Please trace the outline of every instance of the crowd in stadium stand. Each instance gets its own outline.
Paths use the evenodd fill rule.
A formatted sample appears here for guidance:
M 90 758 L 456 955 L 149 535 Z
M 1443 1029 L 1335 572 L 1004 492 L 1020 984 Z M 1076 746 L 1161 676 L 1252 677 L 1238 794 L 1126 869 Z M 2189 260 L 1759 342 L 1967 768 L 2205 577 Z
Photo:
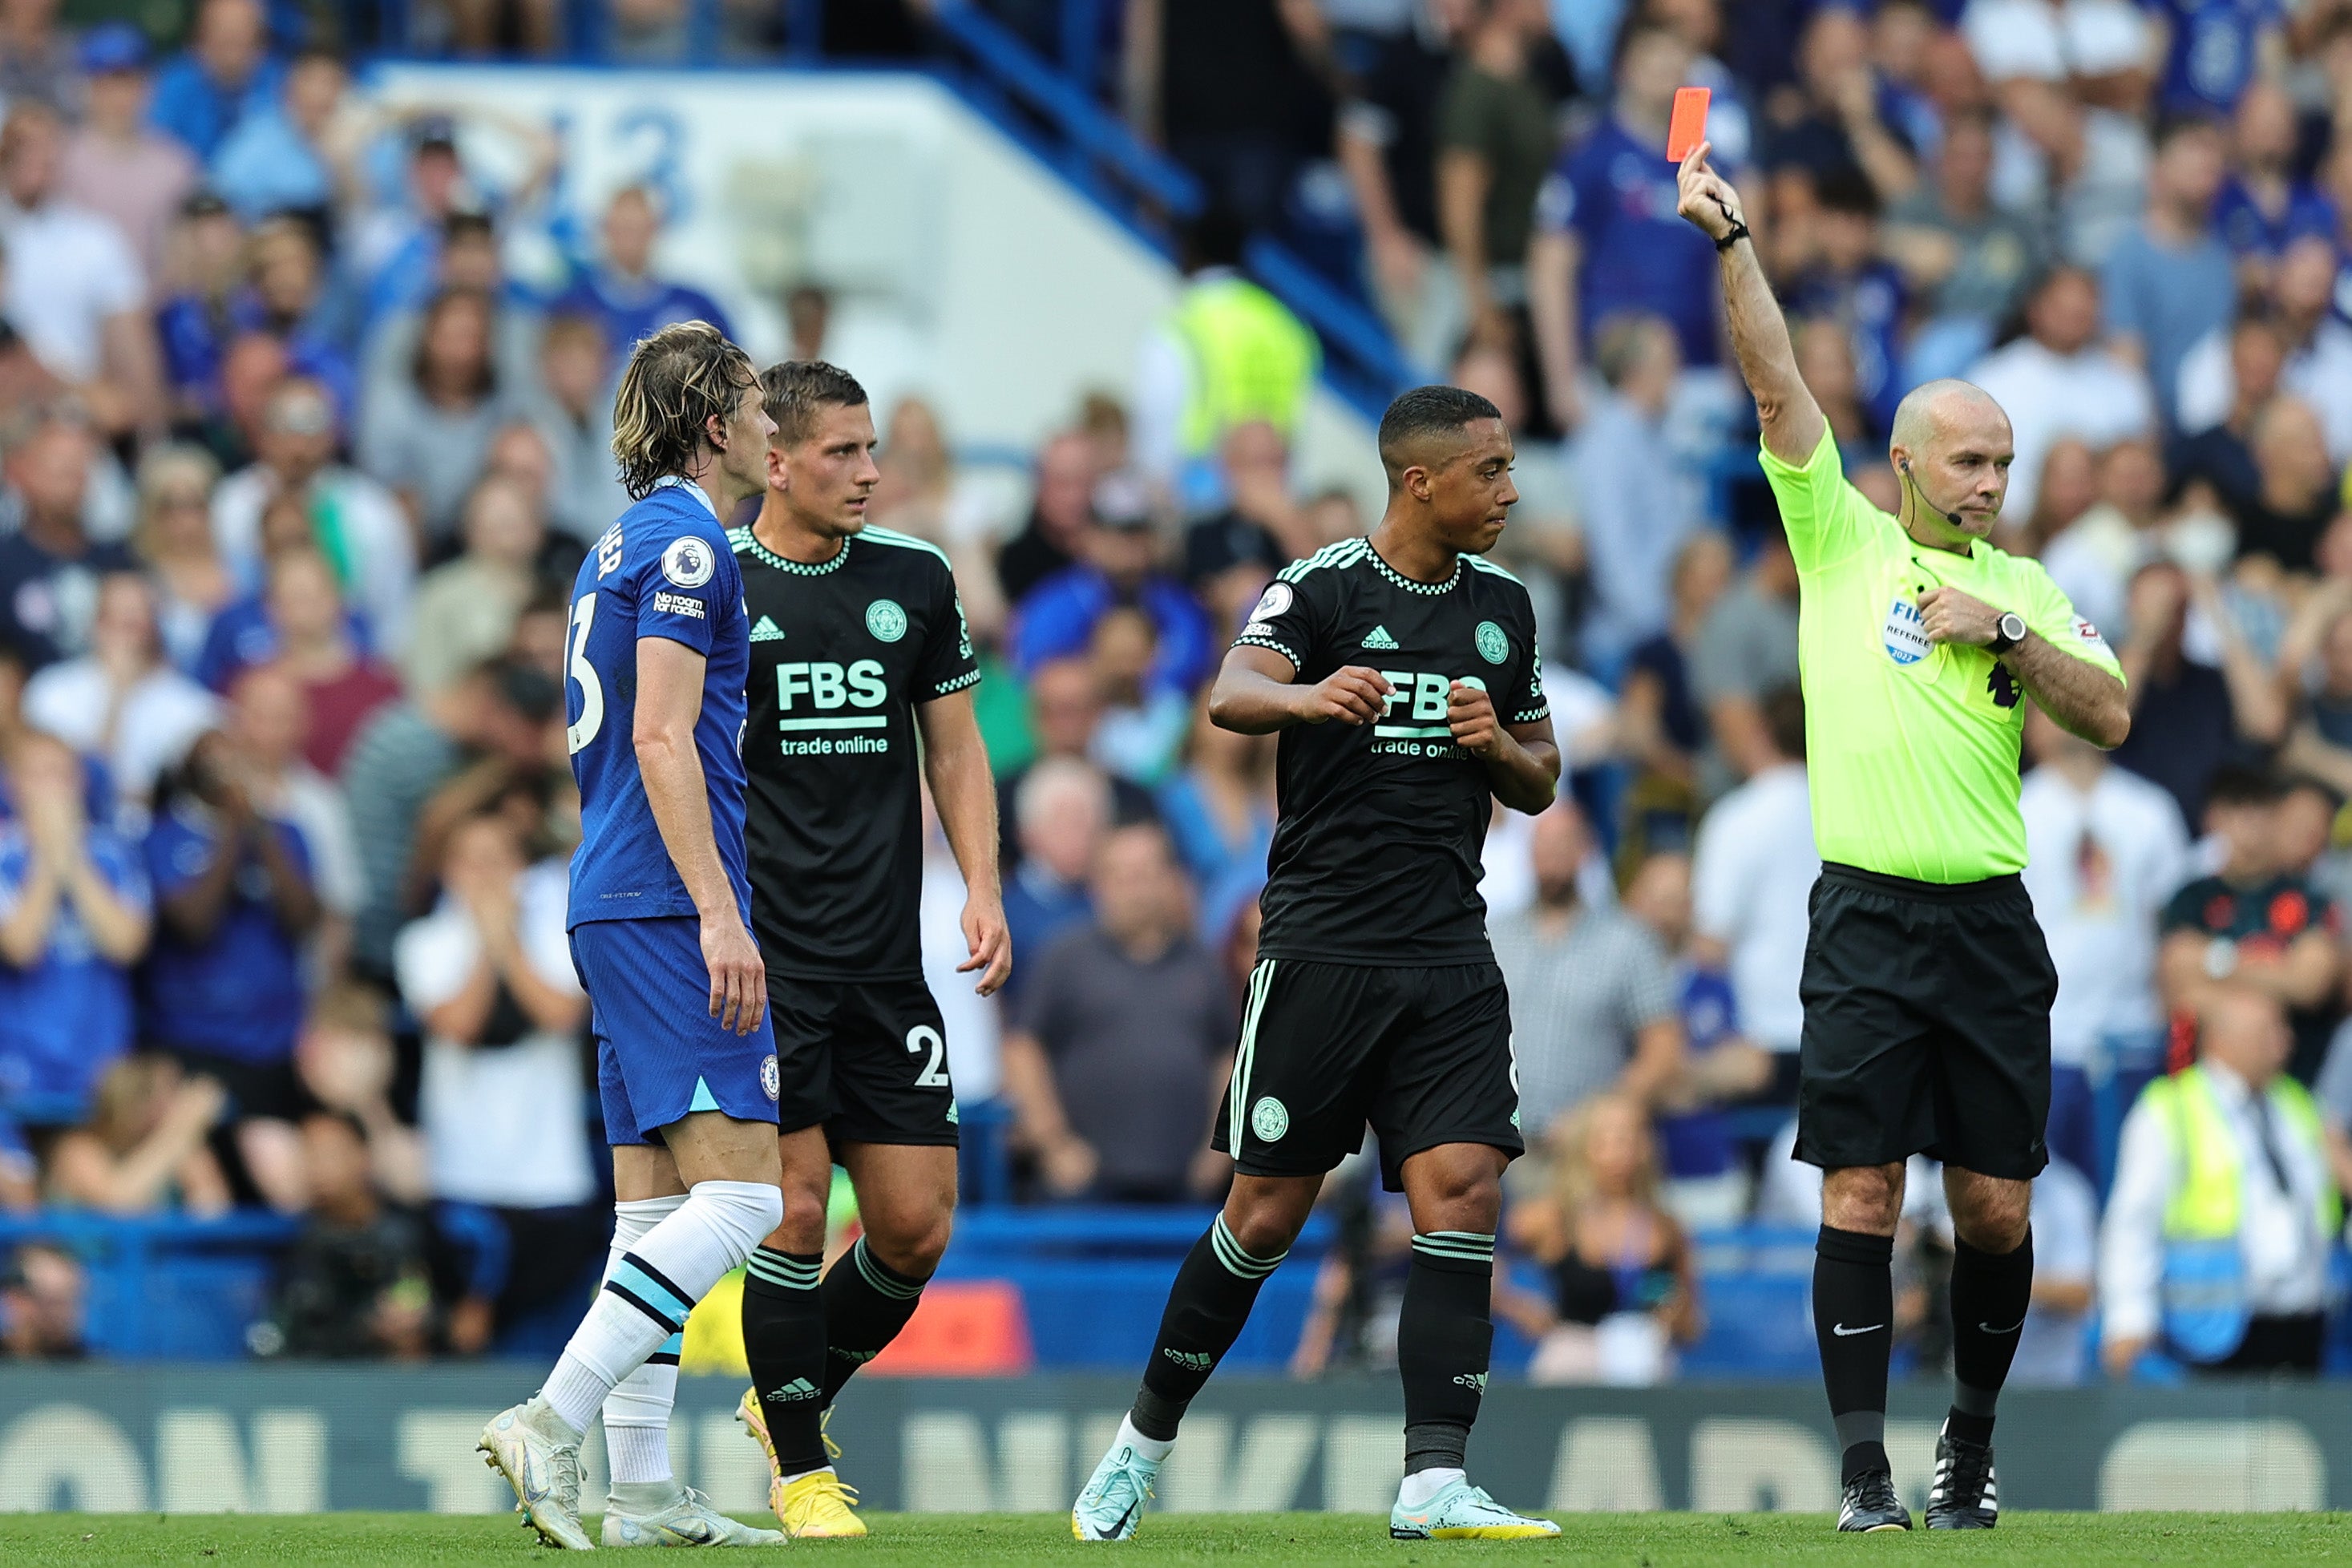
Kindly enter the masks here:
M 2097 1376 L 2096 1302 L 2118 1374 L 2147 1351 L 2172 1149 L 2137 1093 L 2205 1053 L 2250 1105 L 2282 1068 L 2315 1108 L 2242 1176 L 2261 1310 L 2318 1310 L 2334 1237 L 2314 1215 L 2352 1178 L 2352 0 L 1133 0 L 1106 7 L 1105 97 L 1204 183 L 1192 289 L 1217 288 L 1241 230 L 1277 231 L 1377 308 L 1420 373 L 1486 393 L 1518 433 L 1522 500 L 1502 552 L 1535 593 L 1570 787 L 1545 817 L 1497 816 L 1486 854 L 1494 942 L 1511 985 L 1529 1158 L 1514 1168 L 1507 1236 L 1521 1267 L 1497 1313 L 1539 1342 L 1538 1376 L 1653 1381 L 1705 1321 L 1693 1237 L 1742 1220 L 1814 1222 L 1817 1173 L 1788 1161 L 1811 845 L 1795 581 L 1726 362 L 1709 243 L 1676 218 L 1665 119 L 1677 85 L 1712 87 L 1714 162 L 1738 182 L 1853 482 L 1892 510 L 1885 420 L 1920 380 L 1965 374 L 2002 401 L 2018 437 L 2002 546 L 2040 555 L 2130 675 L 2133 736 L 2111 759 L 2034 717 L 2028 728 L 2029 882 L 2062 978 L 2030 1377 Z M 625 188 L 577 237 L 565 287 L 527 289 L 507 271 L 508 242 L 540 223 L 552 144 L 509 124 L 532 164 L 486 202 L 447 114 L 385 111 L 258 0 L 202 0 L 176 51 L 119 22 L 72 33 L 34 0 L 0 9 L 0 1205 L 130 1216 L 258 1207 L 304 1218 L 261 1349 L 328 1356 L 478 1352 L 603 1255 L 608 1198 L 562 912 L 577 810 L 562 727 L 567 585 L 584 550 L 626 504 L 606 459 L 611 384 L 635 336 L 722 307 L 654 269 L 658 202 Z M 918 395 L 876 408 L 884 478 L 871 520 L 948 549 L 987 671 L 979 707 L 1000 783 L 1014 982 L 991 1003 L 953 974 L 961 882 L 941 843 L 928 858 L 924 921 L 967 1128 L 993 1127 L 1022 1203 L 1204 1201 L 1230 1173 L 1206 1138 L 1233 1046 L 1274 816 L 1274 742 L 1214 730 L 1200 701 L 1227 639 L 1275 568 L 1370 525 L 1348 493 L 1295 482 L 1287 408 L 1201 428 L 1181 310 L 1039 447 L 1020 505 L 959 472 L 952 432 Z M 1302 1372 L 1380 1354 L 1380 1283 L 1409 1229 L 1354 1169 L 1334 1189 L 1349 1217 L 1297 1358 Z M 28 1243 L 0 1275 L 0 1352 L 57 1354 L 77 1344 L 73 1258 Z M 417 46 L 549 47 L 553 6 L 416 5 Z M 1922 1356 L 1935 1349 L 1936 1184 L 1915 1179 L 1901 1314 Z M 829 8 L 856 47 L 921 53 L 924 4 Z M 685 13 L 655 2 L 615 7 L 621 54 L 665 58 Z M 812 280 L 787 301 L 797 354 L 825 353 L 825 295 Z M 1254 342 L 1311 377 L 1304 331 L 1276 305 Z M 1054 37 L 1053 0 L 992 0 L 1016 33 Z M 761 14 L 726 5 L 730 39 L 773 44 Z

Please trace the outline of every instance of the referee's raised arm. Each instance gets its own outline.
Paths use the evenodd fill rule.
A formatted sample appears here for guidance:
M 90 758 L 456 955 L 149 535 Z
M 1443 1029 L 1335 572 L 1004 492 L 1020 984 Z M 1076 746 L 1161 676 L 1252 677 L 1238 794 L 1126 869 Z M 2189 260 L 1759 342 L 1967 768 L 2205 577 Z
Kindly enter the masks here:
M 1787 463 L 1801 467 L 1818 447 L 1825 427 L 1824 415 L 1799 373 L 1788 326 L 1758 258 L 1736 190 L 1707 165 L 1711 143 L 1700 142 L 1680 164 L 1678 213 L 1714 240 L 1721 257 L 1720 275 L 1732 345 L 1740 371 L 1755 399 L 1766 448 Z

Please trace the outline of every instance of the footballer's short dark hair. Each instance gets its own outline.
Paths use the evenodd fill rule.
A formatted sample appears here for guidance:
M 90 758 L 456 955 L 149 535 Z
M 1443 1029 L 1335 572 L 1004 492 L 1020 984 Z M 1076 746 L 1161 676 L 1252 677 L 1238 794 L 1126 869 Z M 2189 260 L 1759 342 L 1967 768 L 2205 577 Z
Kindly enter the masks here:
M 1423 385 L 1402 394 L 1388 405 L 1379 426 L 1378 446 L 1391 488 L 1399 483 L 1405 468 L 1428 461 L 1432 440 L 1458 435 L 1474 422 L 1502 419 L 1499 410 L 1488 399 L 1474 392 L 1448 385 Z
M 832 407 L 852 407 L 866 405 L 869 397 L 860 384 L 846 372 L 823 360 L 783 362 L 770 367 L 759 376 L 766 411 L 777 427 L 771 444 L 780 447 L 795 446 L 814 437 L 822 409 Z

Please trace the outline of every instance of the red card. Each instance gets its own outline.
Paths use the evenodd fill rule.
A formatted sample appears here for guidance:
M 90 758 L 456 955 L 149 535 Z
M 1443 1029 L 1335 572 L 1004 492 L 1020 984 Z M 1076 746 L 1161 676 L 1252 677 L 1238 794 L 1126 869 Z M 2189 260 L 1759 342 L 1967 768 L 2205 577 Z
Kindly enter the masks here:
M 1706 87 L 1685 87 L 1677 89 L 1673 101 L 1666 155 L 1670 161 L 1680 163 L 1706 138 L 1706 130 L 1712 91 Z

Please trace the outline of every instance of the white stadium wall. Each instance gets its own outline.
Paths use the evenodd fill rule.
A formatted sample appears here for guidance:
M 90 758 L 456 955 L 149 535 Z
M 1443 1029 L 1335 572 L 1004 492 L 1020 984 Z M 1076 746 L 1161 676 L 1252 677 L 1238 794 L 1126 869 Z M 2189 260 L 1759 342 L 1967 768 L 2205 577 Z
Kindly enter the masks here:
M 747 348 L 764 362 L 784 351 L 782 292 L 798 281 L 820 283 L 836 295 L 830 353 L 870 385 L 880 414 L 908 393 L 932 399 L 960 450 L 1004 458 L 1031 450 L 1093 387 L 1129 396 L 1141 340 L 1174 300 L 1179 278 L 1168 262 L 938 82 L 910 73 L 640 71 L 386 64 L 372 78 L 386 105 L 455 112 L 467 163 L 495 190 L 523 168 L 523 143 L 504 126 L 524 121 L 550 131 L 562 149 L 559 174 L 545 197 L 508 216 L 509 266 L 527 279 L 551 280 L 559 255 L 548 235 L 566 225 L 592 237 L 604 198 L 632 181 L 658 187 L 675 215 L 658 260 L 667 274 L 708 289 L 729 311 Z M 1311 413 L 1297 454 L 1302 485 L 1346 484 L 1376 511 L 1381 483 L 1367 423 L 1327 392 Z

